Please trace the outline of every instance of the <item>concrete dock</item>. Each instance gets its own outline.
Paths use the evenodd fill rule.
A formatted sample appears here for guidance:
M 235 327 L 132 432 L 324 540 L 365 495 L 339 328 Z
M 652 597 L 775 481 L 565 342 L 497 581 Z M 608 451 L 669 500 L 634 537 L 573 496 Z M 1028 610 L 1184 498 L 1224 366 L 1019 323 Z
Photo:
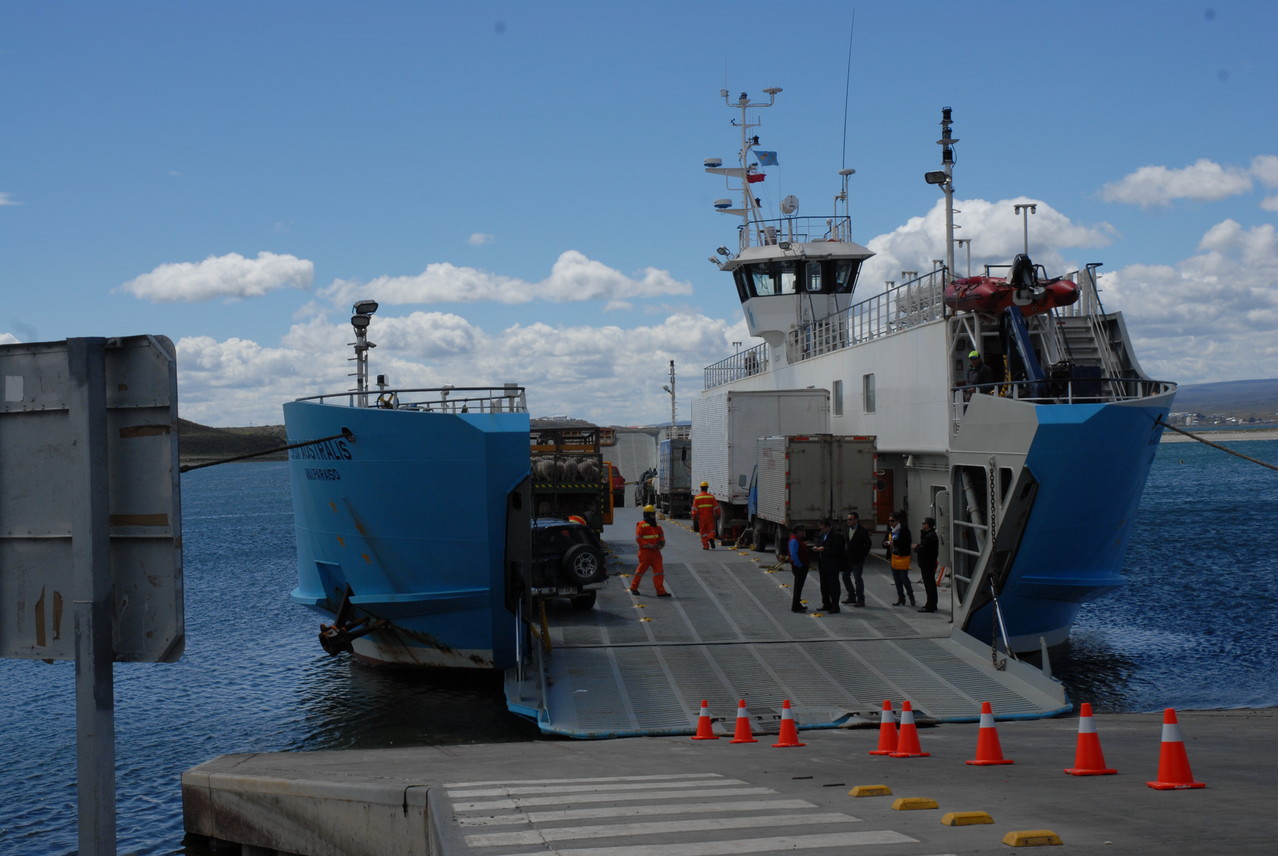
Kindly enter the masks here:
M 242 856 L 331 856 L 564 854 L 568 856 L 651 856 L 797 852 L 814 855 L 858 852 L 908 855 L 1005 853 L 1008 833 L 1049 830 L 1072 852 L 1128 854 L 1273 853 L 1272 809 L 1278 802 L 1278 716 L 1274 710 L 1180 712 L 1180 727 L 1193 778 L 1206 784 L 1203 789 L 1158 792 L 1145 784 L 1159 776 L 1162 713 L 1095 716 L 1106 764 L 1118 774 L 1078 778 L 1062 771 L 1074 765 L 1078 718 L 1000 722 L 997 727 L 1006 766 L 973 767 L 979 726 L 969 723 L 919 729 L 921 747 L 930 757 L 896 759 L 866 754 L 877 745 L 876 729 L 799 731 L 802 747 L 773 748 L 775 733 L 748 744 L 674 737 L 587 741 L 551 739 L 529 743 L 357 751 L 227 755 L 185 772 L 182 784 L 187 832 L 239 845 Z M 992 823 L 944 826 L 941 818 L 959 812 L 987 812 Z M 935 800 L 936 809 L 894 810 L 898 797 Z M 855 798 L 848 793 L 860 785 L 887 785 L 892 795 Z

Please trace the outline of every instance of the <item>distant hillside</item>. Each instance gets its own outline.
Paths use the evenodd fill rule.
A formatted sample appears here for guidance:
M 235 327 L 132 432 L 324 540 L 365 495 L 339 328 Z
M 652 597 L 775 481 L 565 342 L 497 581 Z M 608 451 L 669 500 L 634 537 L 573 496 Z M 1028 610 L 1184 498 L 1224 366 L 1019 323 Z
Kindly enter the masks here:
M 1173 411 L 1199 414 L 1202 419 L 1217 415 L 1245 420 L 1272 422 L 1278 418 L 1278 378 L 1184 385 L 1179 388 L 1172 407 Z
M 280 447 L 287 443 L 284 425 L 235 428 L 217 428 L 202 425 L 179 418 L 179 455 L 181 465 L 196 464 L 238 456 Z M 287 453 L 279 452 L 252 460 L 287 460 Z

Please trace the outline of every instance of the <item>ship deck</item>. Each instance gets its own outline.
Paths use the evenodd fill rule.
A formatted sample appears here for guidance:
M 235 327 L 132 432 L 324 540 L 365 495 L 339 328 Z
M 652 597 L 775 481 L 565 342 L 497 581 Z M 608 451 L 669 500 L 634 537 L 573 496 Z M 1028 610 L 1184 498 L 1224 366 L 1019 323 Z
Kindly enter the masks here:
M 655 599 L 650 578 L 642 580 L 640 597 L 627 593 L 637 558 L 632 536 L 638 508 L 617 509 L 617 521 L 603 533 L 612 573 L 593 610 L 576 612 L 564 601 L 552 601 L 546 609 L 550 651 L 538 650 L 531 666 L 507 672 L 506 692 L 509 709 L 535 719 L 544 733 L 583 738 L 693 734 L 703 699 L 707 701 L 717 734 L 733 735 L 740 700 L 745 700 L 754 732 L 777 731 L 783 700 L 790 700 L 798 728 L 877 726 L 883 701 L 911 701 L 918 720 L 969 721 L 978 719 L 982 701 L 990 702 L 998 719 L 1050 717 L 1070 710 L 1063 686 L 1035 666 L 1009 659 L 996 669 L 990 649 L 960 631 L 951 632 L 948 588 L 942 587 L 938 613 L 922 615 L 912 608 L 890 606 L 895 594 L 887 565 L 875 552 L 866 563 L 867 608 L 843 607 L 838 614 L 821 614 L 811 608 L 820 601 L 817 574 L 810 573 L 804 591 L 808 614 L 789 611 L 792 574 L 769 553 L 727 548 L 703 551 L 687 520 L 661 520 L 666 533 L 665 582 L 674 597 Z

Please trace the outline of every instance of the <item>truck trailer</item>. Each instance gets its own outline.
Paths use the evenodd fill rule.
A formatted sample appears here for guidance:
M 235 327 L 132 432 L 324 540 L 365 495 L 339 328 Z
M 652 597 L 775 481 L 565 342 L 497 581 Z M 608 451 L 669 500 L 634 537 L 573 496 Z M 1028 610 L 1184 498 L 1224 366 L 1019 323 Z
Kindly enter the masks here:
M 824 389 L 800 389 L 747 391 L 709 390 L 694 401 L 692 435 L 692 484 L 707 482 L 709 491 L 720 504 L 720 538 L 733 541 L 750 523 L 748 504 L 751 482 L 758 459 L 758 440 L 765 437 L 829 432 L 830 408 L 828 391 Z
M 758 461 L 749 508 L 754 550 L 761 552 L 771 543 L 781 555 L 791 532 L 799 524 L 814 532 L 821 520 L 841 520 L 850 510 L 872 520 L 875 498 L 876 442 L 874 437 L 820 434 L 763 437 L 758 442 Z

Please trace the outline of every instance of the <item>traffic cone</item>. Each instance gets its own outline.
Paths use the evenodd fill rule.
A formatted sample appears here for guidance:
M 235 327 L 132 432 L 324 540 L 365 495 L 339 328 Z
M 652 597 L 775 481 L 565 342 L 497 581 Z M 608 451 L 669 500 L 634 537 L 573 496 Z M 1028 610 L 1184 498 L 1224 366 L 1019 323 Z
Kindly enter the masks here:
M 730 743 L 756 743 L 758 741 L 752 737 L 749 719 L 744 699 L 740 699 L 739 704 L 736 721 L 734 738 Z
M 801 747 L 807 745 L 797 740 L 797 727 L 793 718 L 790 701 L 786 699 L 783 705 L 778 742 L 771 745 L 775 748 L 792 747 Z
M 896 750 L 898 741 L 897 729 L 890 700 L 884 700 L 882 706 L 878 748 L 867 753 L 873 755 L 889 755 Z
M 697 740 L 702 740 L 719 739 L 718 735 L 715 735 L 712 730 L 712 722 L 709 713 L 707 700 L 702 699 L 696 734 L 690 739 Z
M 966 761 L 967 765 L 987 766 L 1011 764 L 1015 762 L 1003 758 L 1001 747 L 996 728 L 990 702 L 982 702 L 982 706 L 976 755 L 976 759 Z
M 1158 779 L 1146 783 L 1149 787 L 1160 790 L 1204 788 L 1206 783 L 1194 782 L 1174 708 L 1166 708 L 1162 730 Z
M 1117 774 L 1117 770 L 1107 768 L 1094 722 L 1090 703 L 1081 703 L 1079 725 L 1074 767 L 1063 770 L 1068 774 L 1080 776 Z
M 889 753 L 890 757 L 899 758 L 931 756 L 929 752 L 922 752 L 916 729 L 911 702 L 907 700 L 902 703 L 901 721 L 896 751 Z

